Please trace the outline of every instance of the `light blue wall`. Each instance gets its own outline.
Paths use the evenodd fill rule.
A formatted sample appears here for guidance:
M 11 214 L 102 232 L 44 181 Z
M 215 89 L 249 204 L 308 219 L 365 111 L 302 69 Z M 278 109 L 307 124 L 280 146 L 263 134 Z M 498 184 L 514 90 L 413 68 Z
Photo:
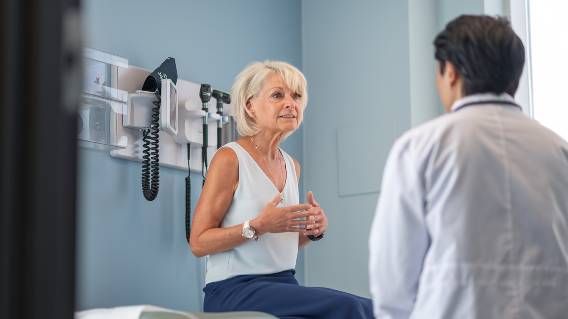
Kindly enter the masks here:
M 376 205 L 384 163 L 393 141 L 404 131 L 440 114 L 442 110 L 436 92 L 432 40 L 447 22 L 462 13 L 482 14 L 486 0 L 367 0 L 351 1 L 329 0 L 304 0 L 302 4 L 302 55 L 304 70 L 310 84 L 310 106 L 307 112 L 304 130 L 304 158 L 305 188 L 314 192 L 329 216 L 330 224 L 326 239 L 308 248 L 306 256 L 306 284 L 317 286 L 325 286 L 368 296 L 368 239 L 370 226 Z
M 371 0 L 349 1 L 309 0 L 302 2 L 302 46 L 304 70 L 310 84 L 310 103 L 304 128 L 305 156 L 304 172 L 306 189 L 312 190 L 329 217 L 330 225 L 325 239 L 308 248 L 306 256 L 306 281 L 308 285 L 326 286 L 368 296 L 367 245 L 369 230 L 377 198 L 378 183 L 382 169 L 381 161 L 395 137 L 411 126 L 410 99 L 408 90 L 409 74 L 408 5 L 406 1 L 379 1 Z
M 200 263 L 190 253 L 184 238 L 184 172 L 166 168 L 160 170 L 160 190 L 157 201 L 148 202 L 143 198 L 140 188 L 140 164 L 112 158 L 105 152 L 79 148 L 78 254 L 77 309 L 147 303 L 182 310 L 200 310 Z M 277 59 L 287 61 L 301 68 L 301 26 L 300 1 L 258 0 L 231 0 L 191 1 L 187 0 L 153 1 L 119 0 L 87 0 L 82 2 L 86 46 L 127 58 L 130 64 L 149 69 L 155 68 L 168 56 L 175 56 L 180 78 L 199 83 L 208 82 L 221 89 L 229 89 L 236 74 L 246 65 L 254 60 Z M 285 142 L 284 148 L 302 162 L 302 132 L 298 131 Z M 193 175 L 193 204 L 197 200 L 200 182 L 199 175 Z M 303 281 L 303 267 L 300 259 L 298 278 Z
M 437 6 L 438 10 L 438 29 L 442 30 L 449 21 L 453 19 L 462 14 L 484 14 L 484 5 L 487 0 L 437 0 L 438 4 Z M 501 1 L 499 0 L 491 0 L 491 2 Z
M 483 1 L 484 5 L 484 13 L 490 15 L 502 15 L 509 16 L 510 10 L 510 0 L 485 0 Z
M 434 48 L 432 43 L 439 30 L 437 26 L 438 22 L 436 0 L 409 0 L 409 52 L 410 74 L 411 121 L 411 125 L 414 127 L 435 117 L 444 111 L 441 105 L 435 85 L 435 69 L 436 63 L 434 57 Z

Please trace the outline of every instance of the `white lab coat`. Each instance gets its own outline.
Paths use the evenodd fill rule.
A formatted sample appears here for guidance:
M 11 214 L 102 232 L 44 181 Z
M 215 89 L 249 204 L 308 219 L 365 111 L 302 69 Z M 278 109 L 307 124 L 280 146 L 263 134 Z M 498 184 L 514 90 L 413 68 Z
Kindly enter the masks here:
M 482 94 L 465 97 L 453 105 L 453 111 L 405 133 L 393 146 L 384 171 L 381 192 L 370 236 L 370 284 L 376 318 L 483 318 L 568 318 L 568 144 L 557 135 L 526 116 L 518 106 L 503 103 L 515 103 L 509 95 Z

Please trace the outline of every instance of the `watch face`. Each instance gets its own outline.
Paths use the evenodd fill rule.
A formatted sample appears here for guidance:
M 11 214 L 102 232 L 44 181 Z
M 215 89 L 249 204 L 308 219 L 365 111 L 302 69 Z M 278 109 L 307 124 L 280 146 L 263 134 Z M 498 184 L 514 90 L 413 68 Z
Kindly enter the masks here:
M 254 237 L 255 233 L 255 231 L 250 228 L 244 228 L 243 231 L 243 236 L 248 239 L 252 239 Z

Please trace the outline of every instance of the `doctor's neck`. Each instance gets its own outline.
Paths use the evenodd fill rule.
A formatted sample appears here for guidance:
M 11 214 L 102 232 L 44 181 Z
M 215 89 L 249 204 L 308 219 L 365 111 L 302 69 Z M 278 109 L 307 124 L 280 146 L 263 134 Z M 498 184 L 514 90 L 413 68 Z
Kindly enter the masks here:
M 452 111 L 452 107 L 454 104 L 456 102 L 461 99 L 465 97 L 464 93 L 461 87 L 461 85 L 459 88 L 455 88 L 457 89 L 453 92 L 451 94 L 450 102 L 446 105 L 445 106 L 445 110 L 446 112 L 450 112 Z

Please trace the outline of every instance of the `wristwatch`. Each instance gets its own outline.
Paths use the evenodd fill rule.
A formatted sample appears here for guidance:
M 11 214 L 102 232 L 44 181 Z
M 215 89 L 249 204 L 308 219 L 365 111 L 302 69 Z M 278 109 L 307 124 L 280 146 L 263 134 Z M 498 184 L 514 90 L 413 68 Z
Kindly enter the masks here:
M 247 239 L 251 239 L 258 240 L 258 235 L 256 234 L 256 230 L 250 224 L 250 220 L 248 220 L 244 222 L 241 234 L 243 238 Z

